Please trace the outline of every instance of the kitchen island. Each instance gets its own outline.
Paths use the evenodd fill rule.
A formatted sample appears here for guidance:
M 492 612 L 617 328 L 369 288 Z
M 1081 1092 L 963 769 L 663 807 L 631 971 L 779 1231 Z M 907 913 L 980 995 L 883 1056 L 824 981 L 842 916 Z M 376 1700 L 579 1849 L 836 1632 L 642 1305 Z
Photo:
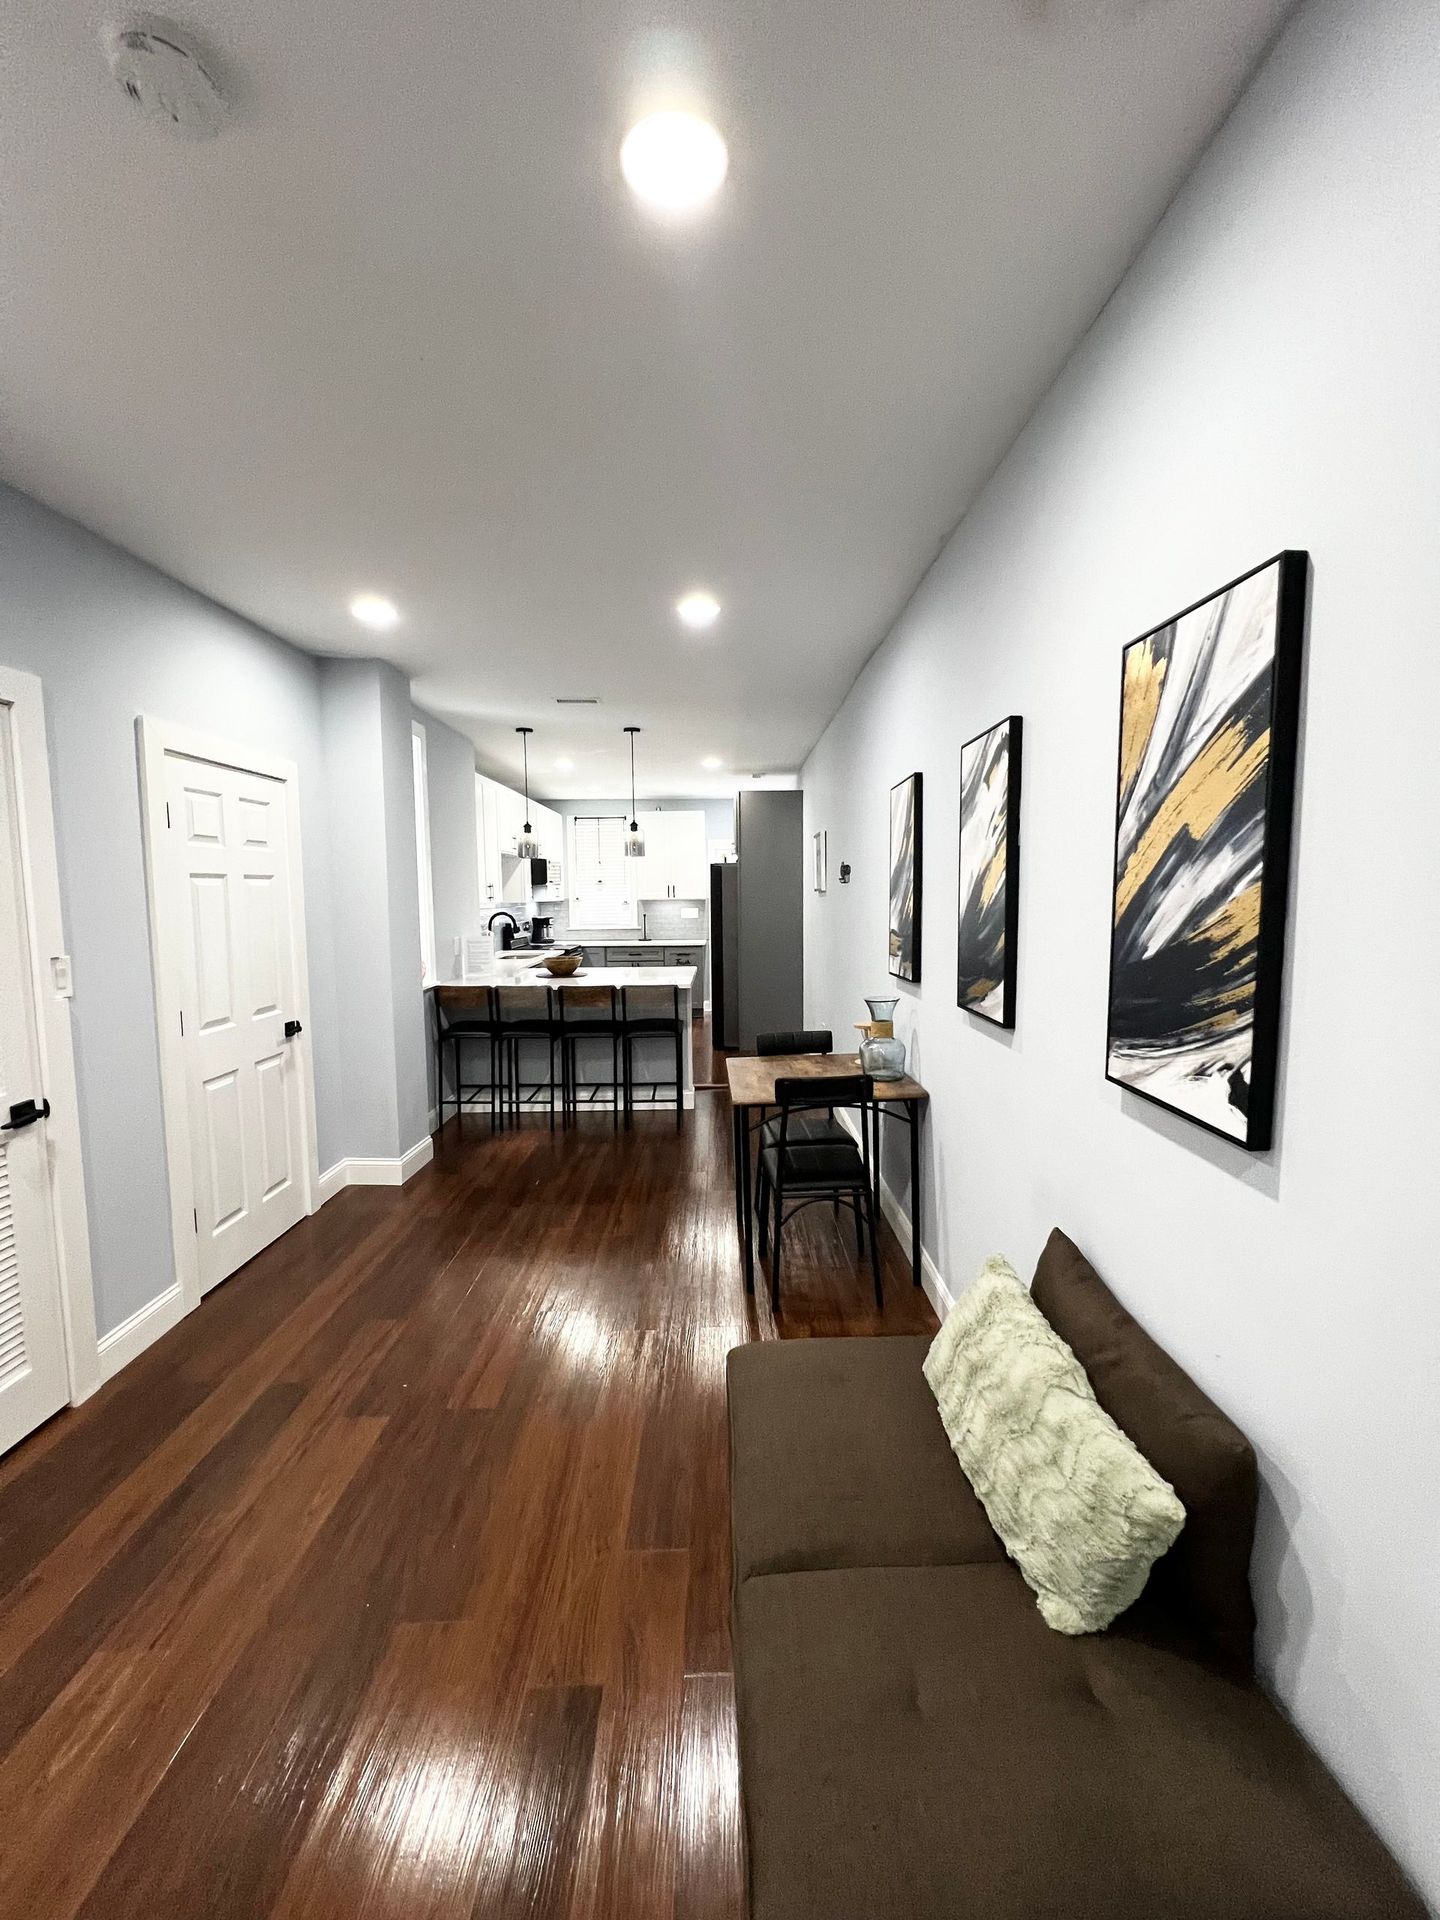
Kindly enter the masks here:
M 586 988 L 615 989 L 617 1013 L 628 988 L 631 1014 L 662 1012 L 673 990 L 682 1024 L 681 1070 L 683 1106 L 694 1106 L 693 1062 L 690 1036 L 697 968 L 690 966 L 583 966 L 571 976 L 551 978 L 536 948 L 499 955 L 462 985 L 438 985 L 434 990 L 442 1015 L 459 1022 L 480 1012 L 492 990 L 502 1024 L 539 1013 L 545 1004 L 533 997 L 537 990 L 554 996 L 557 1013 L 564 998 Z M 667 1035 L 639 1035 L 631 1044 L 637 1107 L 673 1101 L 675 1047 Z M 608 1038 L 582 1039 L 574 1049 L 578 1103 L 584 1107 L 612 1105 L 612 1047 Z M 517 1040 L 521 1105 L 548 1107 L 548 1040 L 527 1034 Z M 480 1038 L 464 1053 L 461 1080 L 472 1091 L 463 1106 L 479 1111 L 488 1111 L 488 1092 L 484 1091 L 488 1054 L 488 1044 Z M 605 1009 L 579 1005 L 565 1009 L 565 1018 L 578 1024 Z

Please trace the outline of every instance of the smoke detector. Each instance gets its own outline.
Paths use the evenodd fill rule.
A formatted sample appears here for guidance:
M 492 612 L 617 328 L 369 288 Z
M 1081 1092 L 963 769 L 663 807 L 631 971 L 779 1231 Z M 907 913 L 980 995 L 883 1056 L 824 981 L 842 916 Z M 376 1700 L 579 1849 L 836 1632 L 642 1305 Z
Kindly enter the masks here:
M 105 30 L 104 41 L 110 71 L 136 110 L 149 122 L 178 137 L 197 140 L 213 138 L 219 133 L 225 116 L 225 101 L 219 86 L 193 41 L 173 23 L 148 14 L 132 17 Z

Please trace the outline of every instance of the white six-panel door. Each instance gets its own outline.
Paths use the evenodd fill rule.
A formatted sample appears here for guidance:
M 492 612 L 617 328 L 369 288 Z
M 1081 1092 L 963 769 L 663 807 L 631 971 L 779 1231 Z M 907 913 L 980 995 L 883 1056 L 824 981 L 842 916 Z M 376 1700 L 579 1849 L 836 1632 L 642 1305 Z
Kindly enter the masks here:
M 0 1127 L 0 1299 L 0 1453 L 63 1406 L 70 1397 L 46 1155 L 45 1118 L 23 1125 L 28 1102 L 43 1113 L 43 1095 L 19 836 L 10 707 L 0 704 Z
M 291 789 L 282 781 L 170 752 L 166 754 L 170 897 L 179 906 L 178 923 L 160 934 L 174 940 L 201 1290 L 207 1292 L 305 1215 L 303 1093 L 298 1046 L 285 1030 L 299 1009 L 298 960 L 294 945 L 289 870 Z

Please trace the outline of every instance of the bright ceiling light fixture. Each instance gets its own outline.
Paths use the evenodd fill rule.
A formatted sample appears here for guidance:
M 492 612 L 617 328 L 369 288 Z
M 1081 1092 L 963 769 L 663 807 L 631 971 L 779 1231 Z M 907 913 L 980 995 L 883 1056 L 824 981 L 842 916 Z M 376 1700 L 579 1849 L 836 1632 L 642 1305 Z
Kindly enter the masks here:
M 724 763 L 718 756 L 708 755 L 701 760 L 702 768 L 708 771 L 720 770 Z
M 713 594 L 705 590 L 695 590 L 684 595 L 676 604 L 676 612 L 682 623 L 691 630 L 702 631 L 712 626 L 718 618 L 721 610 L 719 601 Z
M 399 610 L 395 603 L 384 596 L 373 592 L 363 592 L 354 596 L 349 603 L 349 610 L 353 618 L 362 625 L 377 631 L 389 630 L 397 624 L 400 618 Z
M 713 197 L 725 179 L 729 161 L 726 144 L 713 124 L 688 111 L 670 110 L 650 114 L 635 124 L 625 137 L 619 154 L 623 176 L 636 197 L 655 211 L 670 215 L 683 215 L 696 211 Z
M 573 770 L 574 763 L 571 758 L 562 756 L 556 759 L 555 763 L 555 768 L 560 771 L 568 771 Z

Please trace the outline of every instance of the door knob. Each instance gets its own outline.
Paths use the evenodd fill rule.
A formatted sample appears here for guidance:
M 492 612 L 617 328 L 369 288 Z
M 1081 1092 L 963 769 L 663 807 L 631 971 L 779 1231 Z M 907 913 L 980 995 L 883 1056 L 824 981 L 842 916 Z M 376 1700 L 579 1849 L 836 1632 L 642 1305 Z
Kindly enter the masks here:
M 47 1097 L 38 1106 L 33 1099 L 27 1099 L 10 1107 L 8 1121 L 0 1124 L 0 1131 L 20 1130 L 50 1116 L 51 1110 L 50 1104 Z
M 303 1031 L 302 1024 L 297 1020 L 286 1020 L 284 1027 L 284 1038 L 288 1041 L 300 1036 Z

